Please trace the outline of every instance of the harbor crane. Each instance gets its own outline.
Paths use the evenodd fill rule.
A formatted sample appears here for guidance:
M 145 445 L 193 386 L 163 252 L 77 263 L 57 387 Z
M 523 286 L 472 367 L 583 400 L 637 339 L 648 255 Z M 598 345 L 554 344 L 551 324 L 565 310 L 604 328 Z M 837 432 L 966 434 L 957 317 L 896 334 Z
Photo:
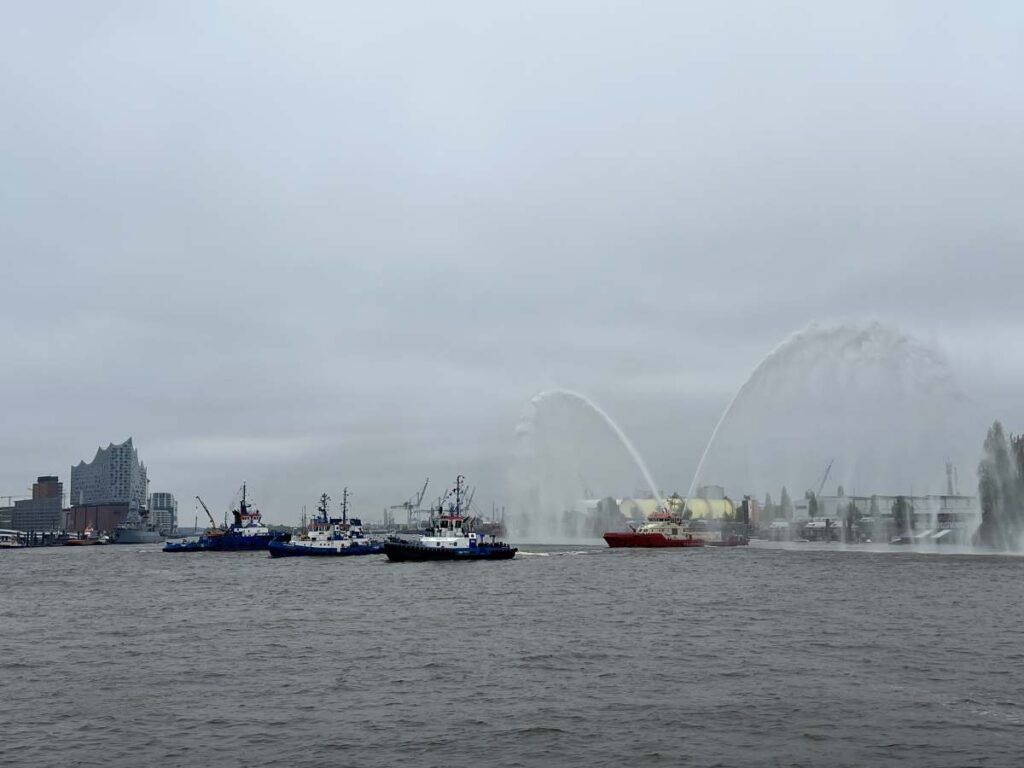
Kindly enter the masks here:
M 412 527 L 414 514 L 420 510 L 420 506 L 425 495 L 429 482 L 429 476 L 425 481 L 415 500 L 410 499 L 400 504 L 391 506 L 389 510 L 405 509 L 407 514 L 407 524 Z
M 815 494 L 816 498 L 820 498 L 825 484 L 830 474 L 831 469 L 834 463 L 834 458 L 829 461 L 829 462 L 820 478 Z
M 203 500 L 197 495 L 195 497 L 204 510 L 208 517 L 211 525 L 211 529 L 217 529 L 217 524 L 214 518 Z

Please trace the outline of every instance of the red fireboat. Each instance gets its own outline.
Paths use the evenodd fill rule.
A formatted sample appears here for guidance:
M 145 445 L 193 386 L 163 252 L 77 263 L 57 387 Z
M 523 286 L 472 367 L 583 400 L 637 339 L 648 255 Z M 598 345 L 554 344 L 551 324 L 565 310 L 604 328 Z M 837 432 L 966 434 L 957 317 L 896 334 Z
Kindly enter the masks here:
M 684 522 L 680 516 L 664 510 L 660 510 L 650 516 L 648 522 L 630 531 L 612 531 L 604 533 L 603 538 L 611 548 L 633 547 L 638 548 L 694 547 L 702 547 L 706 544 L 704 538 L 685 527 Z

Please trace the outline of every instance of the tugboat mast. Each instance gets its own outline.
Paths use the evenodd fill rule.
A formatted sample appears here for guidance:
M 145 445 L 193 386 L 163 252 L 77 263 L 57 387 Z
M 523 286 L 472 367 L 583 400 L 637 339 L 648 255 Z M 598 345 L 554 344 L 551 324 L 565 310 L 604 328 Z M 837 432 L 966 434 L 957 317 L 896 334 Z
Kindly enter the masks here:
M 318 509 L 320 521 L 326 523 L 328 518 L 328 503 L 331 499 L 325 491 L 320 498 L 320 502 L 318 506 Z
M 343 490 L 342 509 L 342 520 L 343 524 L 347 524 L 348 498 L 349 494 L 346 486 Z
M 456 515 L 461 515 L 463 492 L 463 484 L 465 479 L 463 475 L 457 475 L 455 493 L 455 511 Z

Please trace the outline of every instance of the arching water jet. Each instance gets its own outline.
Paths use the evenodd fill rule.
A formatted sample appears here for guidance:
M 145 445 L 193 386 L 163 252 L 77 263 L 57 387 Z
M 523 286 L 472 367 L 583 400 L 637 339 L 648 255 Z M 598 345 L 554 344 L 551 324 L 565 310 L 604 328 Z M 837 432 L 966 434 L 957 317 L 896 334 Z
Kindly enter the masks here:
M 516 454 L 511 482 L 515 509 L 511 525 L 517 537 L 538 537 L 546 541 L 591 539 L 596 537 L 579 515 L 586 511 L 574 508 L 585 498 L 621 492 L 625 476 L 621 473 L 623 453 L 630 459 L 652 498 L 663 504 L 659 489 L 640 452 L 616 421 L 601 407 L 586 395 L 572 390 L 558 389 L 540 392 L 527 403 L 516 426 Z M 571 404 L 590 417 L 595 417 L 602 433 L 581 434 L 587 425 L 573 412 L 547 413 L 547 430 L 541 421 L 544 405 L 559 403 Z M 551 425 L 554 416 L 569 417 L 568 423 Z M 607 451 L 606 436 L 613 438 L 617 450 Z
M 704 450 L 690 486 L 690 496 L 700 484 L 723 484 L 735 493 L 776 494 L 786 486 L 806 516 L 824 487 L 816 483 L 833 457 L 836 461 L 828 477 L 830 491 L 841 485 L 864 496 L 945 493 L 945 463 L 950 460 L 964 470 L 975 464 L 976 413 L 957 385 L 950 366 L 937 351 L 906 334 L 878 323 L 826 327 L 812 325 L 786 340 L 758 363 L 721 415 Z

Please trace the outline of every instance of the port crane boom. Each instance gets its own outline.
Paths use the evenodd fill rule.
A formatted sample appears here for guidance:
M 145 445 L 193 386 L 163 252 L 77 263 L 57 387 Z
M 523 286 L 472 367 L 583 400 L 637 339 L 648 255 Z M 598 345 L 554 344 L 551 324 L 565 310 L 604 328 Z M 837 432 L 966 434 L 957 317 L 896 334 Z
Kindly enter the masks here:
M 217 528 L 217 524 L 207 506 L 197 494 L 195 498 L 196 498 L 204 510 L 207 515 L 209 519 L 211 524 L 211 528 Z
M 419 511 L 429 483 L 429 476 L 425 481 L 422 488 L 414 500 L 410 499 L 400 504 L 391 506 L 389 510 L 405 509 L 407 513 L 407 524 L 412 527 L 414 513 Z
M 834 459 L 832 458 L 826 467 L 821 477 L 817 487 L 816 494 L 817 498 L 821 496 L 824 486 L 830 474 L 831 469 L 834 463 Z

